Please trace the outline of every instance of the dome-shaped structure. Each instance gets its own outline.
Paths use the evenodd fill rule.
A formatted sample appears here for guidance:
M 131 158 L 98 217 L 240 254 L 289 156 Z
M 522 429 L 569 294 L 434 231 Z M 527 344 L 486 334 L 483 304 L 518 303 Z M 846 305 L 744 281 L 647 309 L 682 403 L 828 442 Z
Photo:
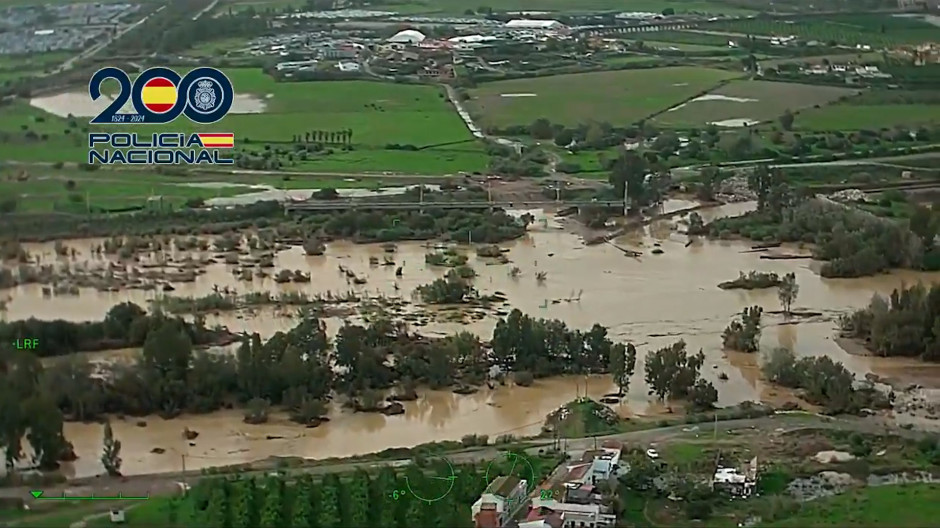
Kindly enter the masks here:
M 408 29 L 409 30 L 404 30 L 397 33 L 388 39 L 389 42 L 407 44 L 416 44 L 425 40 L 426 36 L 419 31 Z

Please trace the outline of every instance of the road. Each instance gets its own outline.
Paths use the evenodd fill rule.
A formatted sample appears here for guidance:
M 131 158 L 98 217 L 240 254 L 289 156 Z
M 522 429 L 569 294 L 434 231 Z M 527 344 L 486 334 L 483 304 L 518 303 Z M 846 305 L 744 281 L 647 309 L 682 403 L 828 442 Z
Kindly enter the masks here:
M 50 75 L 60 73 L 72 69 L 77 62 L 93 56 L 108 46 L 113 42 L 141 25 L 149 19 L 153 15 L 163 10 L 167 6 L 161 6 L 152 13 L 145 16 L 136 22 L 119 30 L 113 37 L 95 45 L 68 59 L 58 67 L 47 74 Z
M 120 493 L 130 496 L 160 496 L 178 493 L 181 489 L 179 482 L 196 482 L 202 475 L 197 470 L 184 474 L 152 474 L 119 478 L 101 477 L 77 480 L 65 485 L 44 487 L 45 495 L 54 496 L 64 494 L 75 495 L 94 494 L 98 496 L 114 496 Z M 827 419 L 803 414 L 779 414 L 771 417 L 722 421 L 715 423 L 698 424 L 699 430 L 707 433 L 714 430 L 721 434 L 730 430 L 755 428 L 767 431 L 791 431 L 809 427 L 852 430 L 869 433 L 885 433 L 886 424 L 878 418 Z M 646 444 L 655 442 L 660 445 L 688 434 L 692 425 L 673 426 L 590 438 L 563 440 L 563 448 L 570 453 L 583 452 L 606 440 Z M 411 464 L 411 459 L 351 462 L 339 462 L 288 470 L 291 475 L 302 474 L 318 474 L 374 468 L 388 465 L 397 467 Z M 454 464 L 488 461 L 500 456 L 500 449 L 495 445 L 487 448 L 451 454 L 446 457 Z M 31 502 L 30 487 L 0 488 L 0 498 L 22 498 Z M 550 441 L 535 439 L 527 451 L 534 454 Z M 245 471 L 243 475 L 262 475 L 272 470 L 268 468 Z M 909 431 L 898 430 L 896 434 L 917 435 Z

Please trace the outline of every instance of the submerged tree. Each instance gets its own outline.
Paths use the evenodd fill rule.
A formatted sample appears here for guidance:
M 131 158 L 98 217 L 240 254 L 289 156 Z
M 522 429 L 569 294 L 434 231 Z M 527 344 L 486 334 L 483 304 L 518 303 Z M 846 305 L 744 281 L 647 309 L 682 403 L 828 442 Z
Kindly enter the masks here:
M 796 301 L 799 291 L 799 286 L 796 280 L 795 273 L 792 272 L 787 274 L 783 277 L 778 290 L 778 297 L 783 308 L 785 315 L 790 316 L 792 303 Z
M 110 421 L 105 423 L 103 435 L 103 451 L 101 457 L 101 462 L 109 476 L 121 476 L 120 470 L 122 461 L 120 457 L 121 445 L 121 441 L 114 438 Z

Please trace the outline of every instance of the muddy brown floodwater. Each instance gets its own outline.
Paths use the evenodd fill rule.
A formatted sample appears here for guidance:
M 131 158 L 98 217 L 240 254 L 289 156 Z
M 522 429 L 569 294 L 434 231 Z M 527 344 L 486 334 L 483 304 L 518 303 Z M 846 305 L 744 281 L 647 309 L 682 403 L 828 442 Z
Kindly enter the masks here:
M 758 304 L 769 310 L 780 309 L 775 289 L 749 291 L 717 289 L 718 282 L 735 278 L 739 271 L 796 272 L 800 288 L 797 306 L 825 314 L 796 325 L 781 325 L 782 318 L 767 315 L 761 343 L 764 352 L 779 346 L 791 347 L 799 355 L 829 355 L 860 376 L 869 373 L 934 385 L 940 380 L 940 369 L 910 360 L 874 358 L 846 354 L 833 340 L 838 314 L 866 304 L 874 293 L 886 294 L 903 283 L 936 280 L 940 275 L 901 271 L 864 279 L 821 279 L 807 260 L 761 260 L 744 242 L 699 241 L 685 248 L 686 236 L 674 232 L 671 221 L 658 222 L 614 243 L 644 251 L 641 259 L 628 258 L 611 245 L 589 246 L 551 221 L 534 223 L 527 237 L 507 244 L 511 265 L 490 265 L 469 252 L 471 264 L 480 275 L 474 282 L 481 292 L 504 291 L 512 306 L 535 316 L 562 319 L 571 327 L 586 328 L 595 323 L 606 325 L 615 338 L 637 344 L 639 358 L 628 396 L 618 408 L 621 413 L 652 414 L 660 409 L 651 405 L 641 371 L 646 352 L 683 338 L 692 350 L 703 349 L 707 357 L 703 373 L 719 390 L 721 405 L 775 398 L 776 391 L 761 382 L 758 366 L 761 356 L 722 352 L 720 332 L 744 306 Z M 165 421 L 151 417 L 143 428 L 130 421 L 114 423 L 115 434 L 122 442 L 125 474 L 181 471 L 184 456 L 187 469 L 233 464 L 274 456 L 341 457 L 476 434 L 537 434 L 545 414 L 581 393 L 596 397 L 614 389 L 608 377 L 542 379 L 531 387 L 501 387 L 466 396 L 426 391 L 418 401 L 406 403 L 405 415 L 354 414 L 334 409 L 330 423 L 308 430 L 279 420 L 260 426 L 242 424 L 240 413 L 229 411 Z M 424 265 L 424 244 L 399 244 L 395 259 L 404 266 L 403 277 L 395 279 L 393 267 L 369 267 L 369 256 L 382 256 L 381 247 L 331 242 L 324 256 L 305 256 L 299 247 L 277 254 L 276 266 L 307 271 L 314 277 L 310 284 L 277 285 L 269 279 L 248 284 L 236 281 L 225 264 L 213 265 L 193 283 L 179 285 L 173 295 L 206 295 L 215 284 L 242 292 L 254 290 L 342 291 L 352 288 L 338 270 L 340 264 L 369 279 L 358 291 L 394 295 L 396 282 L 404 295 L 445 272 Z M 159 292 L 135 291 L 112 293 L 83 290 L 79 296 L 43 297 L 37 285 L 5 291 L 11 297 L 5 319 L 34 317 L 76 320 L 99 319 L 117 302 L 131 301 L 144 305 Z M 101 425 L 68 423 L 65 431 L 80 458 L 65 469 L 74 476 L 100 474 Z M 252 316 L 225 314 L 208 318 L 236 330 L 257 331 L 265 337 L 293 325 L 293 320 L 262 309 Z M 432 323 L 421 330 L 430 333 L 470 330 L 488 338 L 496 320 L 489 318 L 468 325 Z M 745 212 L 753 204 L 733 204 L 701 212 L 706 219 Z M 201 433 L 192 446 L 181 437 L 184 426 Z M 94 241 L 68 241 L 85 257 Z M 29 246 L 46 253 L 43 259 L 54 259 L 52 244 Z M 134 350 L 96 354 L 100 357 L 133 356 Z M 523 274 L 515 280 L 508 275 L 511 266 L 518 266 Z M 534 277 L 539 270 L 547 273 L 547 280 L 539 286 Z M 664 253 L 652 256 L 653 243 L 660 243 Z M 155 446 L 166 450 L 165 454 L 150 454 Z M 574 297 L 580 301 L 551 302 Z M 340 323 L 329 319 L 332 331 Z

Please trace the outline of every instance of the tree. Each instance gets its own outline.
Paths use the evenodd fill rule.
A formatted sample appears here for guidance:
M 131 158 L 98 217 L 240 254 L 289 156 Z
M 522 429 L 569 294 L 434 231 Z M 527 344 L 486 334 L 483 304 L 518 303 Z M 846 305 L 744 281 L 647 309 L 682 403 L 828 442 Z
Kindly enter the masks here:
M 689 392 L 689 400 L 694 410 L 702 411 L 703 410 L 709 410 L 713 408 L 718 399 L 718 392 L 712 383 L 702 379 L 698 379 Z
M 618 387 L 620 396 L 624 394 L 629 390 L 630 379 L 634 373 L 636 360 L 636 350 L 633 344 L 629 344 L 625 346 L 621 344 L 615 344 L 610 349 L 609 368 L 613 381 Z
M 792 303 L 796 301 L 799 291 L 799 286 L 796 280 L 795 273 L 791 272 L 783 277 L 780 285 L 778 288 L 778 297 L 783 308 L 785 315 L 790 316 Z
M 553 135 L 553 131 L 551 123 L 548 119 L 542 118 L 538 118 L 529 126 L 529 135 L 535 139 L 552 139 Z
M 120 470 L 122 461 L 120 457 L 121 446 L 121 442 L 113 437 L 112 427 L 110 421 L 104 424 L 103 441 L 103 451 L 101 457 L 101 462 L 109 476 L 121 476 Z
M 633 151 L 627 151 L 621 153 L 612 165 L 608 179 L 610 184 L 614 186 L 615 196 L 623 196 L 625 188 L 628 196 L 633 203 L 632 205 L 644 205 L 647 196 L 645 178 L 648 171 L 647 160 Z
M 65 451 L 67 444 L 63 432 L 63 418 L 61 412 L 52 400 L 48 396 L 35 393 L 25 404 L 25 417 L 28 421 L 28 430 L 27 437 L 34 454 L 33 459 L 40 469 L 49 470 L 57 468 L 59 459 Z
M 925 250 L 930 250 L 934 245 L 938 230 L 938 223 L 934 217 L 934 211 L 927 207 L 920 205 L 916 205 L 909 220 L 909 230 L 919 237 Z
M 702 351 L 697 354 L 689 355 L 686 350 L 686 343 L 681 340 L 672 345 L 660 349 L 648 355 L 645 361 L 645 378 L 650 390 L 650 394 L 655 394 L 661 401 L 667 398 L 682 398 L 688 395 L 697 380 L 701 366 L 704 362 L 704 355 Z
M 573 138 L 573 130 L 565 128 L 556 134 L 554 140 L 555 144 L 561 147 L 567 147 L 572 142 Z
M 793 126 L 795 117 L 788 108 L 778 119 L 784 131 L 791 131 Z

